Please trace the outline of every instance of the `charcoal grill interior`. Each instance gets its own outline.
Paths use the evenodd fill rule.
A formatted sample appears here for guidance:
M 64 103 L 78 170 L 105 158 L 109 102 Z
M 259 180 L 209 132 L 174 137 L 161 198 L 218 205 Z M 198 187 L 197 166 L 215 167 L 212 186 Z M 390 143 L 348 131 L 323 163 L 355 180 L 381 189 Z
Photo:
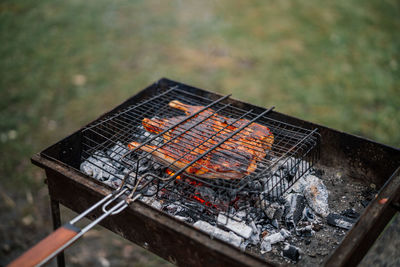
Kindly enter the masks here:
M 81 163 L 88 161 L 95 166 L 97 174 L 91 170 L 83 173 L 93 176 L 98 174 L 115 177 L 113 185 L 119 186 L 126 176 L 126 185 L 133 187 L 138 181 L 139 177 L 143 177 L 137 191 L 147 197 L 155 196 L 159 199 L 185 199 L 180 203 L 202 217 L 207 217 L 208 221 L 214 221 L 219 212 L 224 211 L 229 217 L 239 220 L 237 217 L 231 216 L 232 206 L 236 206 L 236 210 L 255 205 L 260 193 L 264 192 L 262 198 L 277 199 L 294 183 L 315 164 L 318 158 L 319 135 L 316 129 L 310 130 L 285 123 L 268 117 L 268 110 L 261 113 L 236 107 L 226 101 L 227 96 L 214 100 L 185 91 L 178 86 L 172 86 L 158 92 L 126 108 L 93 123 L 82 130 Z M 133 151 L 127 149 L 129 142 L 136 141 L 143 145 L 152 145 L 154 151 L 160 150 L 174 141 L 175 148 L 181 149 L 184 154 L 173 154 L 175 162 L 184 158 L 191 153 L 200 156 L 213 148 L 214 143 L 225 145 L 228 150 L 216 151 L 215 156 L 222 157 L 235 163 L 224 171 L 246 172 L 246 164 L 240 161 L 247 160 L 229 144 L 224 143 L 234 131 L 228 127 L 244 128 L 239 134 L 248 135 L 251 130 L 243 124 L 252 122 L 267 126 L 273 137 L 264 141 L 256 140 L 260 145 L 247 142 L 235 141 L 249 150 L 265 153 L 265 157 L 256 157 L 257 169 L 241 179 L 203 179 L 182 171 L 192 164 L 187 163 L 184 168 L 177 168 L 171 163 L 160 163 L 148 152 L 137 149 Z M 163 132 L 156 134 L 151 134 L 142 127 L 142 119 L 147 118 L 169 119 L 180 116 L 178 122 L 168 122 Z M 201 106 L 197 112 L 189 117 L 183 111 L 169 106 L 172 101 L 176 101 L 194 106 Z M 217 125 L 219 114 L 229 119 L 226 125 Z M 205 124 L 217 128 L 216 133 L 199 128 Z M 197 119 L 196 123 L 184 128 L 182 124 L 191 119 Z M 169 140 L 163 138 L 166 134 L 174 137 Z M 201 165 L 208 172 L 209 166 Z M 282 169 L 285 164 L 289 172 Z M 76 169 L 85 170 L 82 165 Z
M 172 116 L 179 111 L 167 108 L 168 101 L 176 99 L 189 104 L 209 105 L 222 97 L 216 94 L 169 80 L 163 79 L 157 82 L 89 125 L 48 148 L 32 158 L 33 163 L 45 169 L 51 198 L 54 203 L 60 203 L 80 213 L 113 189 L 80 172 L 81 163 L 100 151 L 105 151 L 114 147 L 125 149 L 125 145 L 132 141 L 131 137 L 118 135 L 130 129 L 132 134 L 144 133 L 137 130 L 143 117 L 161 116 Z M 273 111 L 256 121 L 267 126 L 273 133 L 276 139 L 294 131 L 307 140 L 304 145 L 318 143 L 307 155 L 305 148 L 301 149 L 305 160 L 312 165 L 320 155 L 317 167 L 330 168 L 339 168 L 345 175 L 362 180 L 366 183 L 375 183 L 381 190 L 374 201 L 370 204 L 361 217 L 336 250 L 326 258 L 326 265 L 336 266 L 357 263 L 395 212 L 390 203 L 398 201 L 400 191 L 400 176 L 394 172 L 400 163 L 400 150 L 308 122 Z M 173 263 L 198 266 L 216 264 L 236 266 L 241 265 L 255 266 L 265 264 L 264 260 L 247 252 L 242 253 L 225 243 L 209 239 L 208 235 L 202 235 L 190 226 L 167 216 L 160 216 L 160 211 L 155 210 L 142 203 L 137 203 L 119 216 L 111 217 L 100 223 L 105 227 L 148 249 Z M 265 111 L 265 109 L 228 98 L 217 103 L 215 110 L 225 106 L 229 112 L 223 114 L 236 119 L 251 110 L 246 116 L 250 119 Z M 166 92 L 176 94 L 158 103 L 158 107 L 163 104 L 164 110 L 171 113 L 162 113 L 155 109 L 151 112 L 131 120 L 123 119 L 126 114 L 135 114 L 133 107 L 146 102 Z M 240 189 L 242 185 L 239 181 L 223 181 L 222 185 L 224 189 Z M 290 166 L 296 166 L 296 158 L 300 158 L 296 151 L 288 149 Z M 175 188 L 185 184 L 174 178 L 173 183 Z M 388 198 L 384 205 L 379 203 L 379 198 Z M 119 118 L 119 124 L 111 124 L 113 118 Z M 138 161 L 131 154 L 127 162 Z M 212 186 L 219 186 L 215 182 L 206 181 Z M 189 178 L 200 182 L 204 180 L 194 177 Z M 268 167 L 256 170 L 268 172 Z M 264 161 L 274 162 L 267 156 Z M 269 154 L 277 152 L 273 147 Z M 257 179 L 257 175 L 245 178 Z M 110 135 L 110 129 L 115 129 L 114 133 Z M 283 147 L 286 142 L 279 142 Z M 306 165 L 304 171 L 310 166 Z M 313 130 L 318 129 L 318 134 Z

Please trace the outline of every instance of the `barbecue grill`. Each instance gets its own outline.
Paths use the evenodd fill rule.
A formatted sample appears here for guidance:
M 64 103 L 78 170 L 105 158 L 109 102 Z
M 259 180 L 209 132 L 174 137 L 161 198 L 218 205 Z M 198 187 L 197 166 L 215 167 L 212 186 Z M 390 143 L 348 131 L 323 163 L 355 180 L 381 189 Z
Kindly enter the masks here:
M 307 171 L 312 167 L 318 157 L 319 136 L 316 129 L 310 130 L 268 118 L 268 114 L 272 109 L 265 110 L 260 113 L 235 107 L 227 102 L 229 95 L 213 100 L 199 96 L 182 89 L 177 86 L 167 88 L 160 88 L 153 96 L 94 123 L 82 130 L 81 162 L 89 161 L 89 169 L 86 173 L 90 175 L 114 176 L 113 184 L 133 186 L 138 184 L 138 179 L 142 179 L 136 191 L 145 197 L 154 197 L 174 202 L 167 198 L 185 200 L 180 203 L 202 217 L 206 215 L 208 220 L 214 220 L 217 213 L 223 210 L 232 218 L 232 207 L 239 198 L 243 196 L 242 192 L 251 193 L 257 197 L 262 190 L 264 198 L 276 199 L 280 196 Z M 232 141 L 228 145 L 226 140 L 234 140 L 237 135 L 248 136 L 252 130 L 248 128 L 254 122 L 268 126 L 274 137 L 274 142 L 270 139 L 254 142 L 235 140 L 248 151 L 262 151 L 265 144 L 272 149 L 266 149 L 267 155 L 263 158 L 257 158 L 257 169 L 240 179 L 224 179 L 226 172 L 246 172 L 245 158 L 236 150 Z M 203 168 L 207 173 L 212 171 L 209 166 L 196 162 L 212 153 L 211 162 L 215 157 L 218 165 L 221 157 L 224 163 L 229 160 L 233 166 L 228 166 L 220 174 L 223 179 L 203 179 L 184 171 L 196 164 L 196 169 Z M 145 117 L 180 118 L 177 122 L 164 125 L 165 129 L 160 133 L 151 135 L 143 129 L 142 123 Z M 159 152 L 172 143 L 174 147 L 170 151 L 172 160 L 161 165 L 152 157 L 153 153 Z M 173 102 L 184 103 L 196 106 L 198 110 L 189 116 L 180 116 L 183 111 L 171 108 L 168 104 Z M 133 141 L 140 141 L 140 145 L 127 152 L 127 144 Z M 190 161 L 186 160 L 184 167 L 175 166 L 177 162 L 191 155 L 194 154 Z M 221 115 L 229 120 L 226 124 L 216 125 Z M 289 170 L 284 172 L 279 167 L 285 163 Z M 200 195 L 199 186 L 210 193 Z M 261 187 L 248 189 L 256 181 Z M 157 166 L 157 170 L 150 170 L 144 166 Z M 217 150 L 225 144 L 227 150 Z M 162 136 L 174 136 L 167 140 Z M 111 151 L 102 156 L 102 151 Z M 140 151 L 144 147 L 148 147 L 146 151 Z M 79 164 L 71 166 L 79 169 Z M 248 200 L 253 196 L 244 196 Z M 183 127 L 188 121 L 190 125 Z
M 373 182 L 382 188 L 377 198 L 386 198 L 385 203 L 373 202 L 337 249 L 326 261 L 328 265 L 334 263 L 345 264 L 358 262 L 394 212 L 400 187 L 400 178 L 395 171 L 400 161 L 399 150 L 274 112 L 273 108 L 265 109 L 166 79 L 162 79 L 87 126 L 33 157 L 33 163 L 45 169 L 51 198 L 55 226 L 60 226 L 58 202 L 78 212 L 82 212 L 110 192 L 115 191 L 111 198 L 118 202 L 124 195 L 129 196 L 120 201 L 110 213 L 107 205 L 86 215 L 90 218 L 98 218 L 106 213 L 119 215 L 106 218 L 99 223 L 113 231 L 178 265 L 232 264 L 237 265 L 265 265 L 265 260 L 248 252 L 237 253 L 236 249 L 219 240 L 212 240 L 191 226 L 147 205 L 149 199 L 178 204 L 191 220 L 205 220 L 213 224 L 219 223 L 219 215 L 223 214 L 226 220 L 243 221 L 254 219 L 252 210 L 258 207 L 262 201 L 273 201 L 279 199 L 291 186 L 316 165 L 322 168 L 340 167 L 349 175 Z M 194 166 L 210 171 L 210 166 L 198 163 L 203 159 L 215 157 L 233 161 L 232 166 L 227 167 L 218 179 L 207 179 L 187 170 Z M 256 168 L 248 172 L 246 161 L 233 147 L 232 140 L 236 140 L 244 148 L 251 151 L 263 150 L 263 156 L 256 156 Z M 246 139 L 238 141 L 240 137 L 250 134 L 251 126 L 256 124 L 268 127 L 271 136 L 255 144 Z M 156 121 L 179 118 L 175 123 L 167 123 L 160 131 L 151 133 L 144 128 L 143 121 L 147 118 Z M 173 101 L 192 106 L 198 107 L 196 112 L 186 114 L 170 105 Z M 173 144 L 176 150 L 170 150 L 172 160 L 162 161 L 153 155 L 157 152 L 164 151 Z M 227 119 L 213 131 L 203 131 L 201 126 L 218 124 L 221 117 Z M 240 179 L 230 179 L 223 176 L 231 171 L 242 172 Z M 178 164 L 189 156 L 193 156 L 183 166 Z M 138 143 L 133 148 L 128 146 L 133 142 Z M 138 199 L 143 201 L 127 205 Z M 61 255 L 58 263 L 64 263 Z

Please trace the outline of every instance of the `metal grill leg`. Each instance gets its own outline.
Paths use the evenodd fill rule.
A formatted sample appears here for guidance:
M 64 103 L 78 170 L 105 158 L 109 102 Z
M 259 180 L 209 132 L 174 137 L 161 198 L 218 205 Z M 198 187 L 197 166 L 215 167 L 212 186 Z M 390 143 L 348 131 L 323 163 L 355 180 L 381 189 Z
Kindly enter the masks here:
M 51 198 L 51 211 L 53 223 L 53 226 L 54 230 L 60 227 L 61 225 L 61 216 L 59 202 Z M 57 266 L 60 267 L 65 267 L 65 259 L 64 252 L 62 252 L 57 255 Z

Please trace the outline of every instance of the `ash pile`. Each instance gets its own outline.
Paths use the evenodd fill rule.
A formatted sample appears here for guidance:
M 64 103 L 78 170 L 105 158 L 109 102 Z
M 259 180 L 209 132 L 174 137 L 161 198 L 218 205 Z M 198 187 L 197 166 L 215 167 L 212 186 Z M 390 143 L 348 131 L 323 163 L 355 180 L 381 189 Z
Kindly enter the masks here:
M 160 184 L 148 186 L 140 200 L 155 208 L 190 224 L 208 234 L 213 238 L 218 238 L 236 247 L 250 252 L 287 260 L 291 262 L 298 262 L 304 253 L 299 244 L 309 244 L 317 232 L 328 225 L 340 230 L 343 235 L 355 222 L 359 215 L 354 209 L 348 209 L 340 213 L 331 212 L 328 199 L 329 193 L 321 177 L 322 173 L 311 168 L 279 198 L 271 197 L 271 188 L 279 189 L 279 185 L 272 185 L 269 175 L 251 184 L 248 188 L 251 201 L 244 197 L 233 206 L 229 206 L 228 210 L 216 209 L 210 213 L 206 205 L 216 205 L 207 201 L 207 199 L 219 199 L 218 205 L 223 205 L 224 200 L 211 188 L 199 184 L 193 194 L 198 201 L 188 201 L 180 196 L 184 188 L 175 185 L 169 190 L 158 190 L 156 186 L 163 187 L 163 181 L 156 181 Z M 118 188 L 126 174 L 132 182 L 136 177 L 132 169 L 137 170 L 138 176 L 150 172 L 160 177 L 169 177 L 165 167 L 153 161 L 151 155 L 146 155 L 139 151 L 130 159 L 137 165 L 127 166 L 121 162 L 121 157 L 130 151 L 122 143 L 118 143 L 109 149 L 95 151 L 82 162 L 80 168 L 82 172 L 114 188 Z M 287 173 L 284 183 L 289 183 L 295 174 L 283 163 L 278 171 Z M 133 138 L 139 141 L 148 137 L 149 133 L 143 130 Z M 162 142 L 162 140 L 154 140 L 153 142 Z M 299 164 L 308 164 L 306 161 Z M 253 195 L 256 190 L 257 196 Z

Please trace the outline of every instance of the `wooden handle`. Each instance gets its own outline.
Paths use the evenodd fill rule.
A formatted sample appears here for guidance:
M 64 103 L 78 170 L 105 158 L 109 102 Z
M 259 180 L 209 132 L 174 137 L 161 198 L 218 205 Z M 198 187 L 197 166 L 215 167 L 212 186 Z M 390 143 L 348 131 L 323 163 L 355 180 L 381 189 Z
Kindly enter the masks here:
M 80 229 L 70 224 L 65 224 L 49 235 L 42 240 L 23 254 L 8 265 L 8 267 L 17 267 L 34 266 L 41 263 L 45 259 L 65 244 L 80 232 Z

